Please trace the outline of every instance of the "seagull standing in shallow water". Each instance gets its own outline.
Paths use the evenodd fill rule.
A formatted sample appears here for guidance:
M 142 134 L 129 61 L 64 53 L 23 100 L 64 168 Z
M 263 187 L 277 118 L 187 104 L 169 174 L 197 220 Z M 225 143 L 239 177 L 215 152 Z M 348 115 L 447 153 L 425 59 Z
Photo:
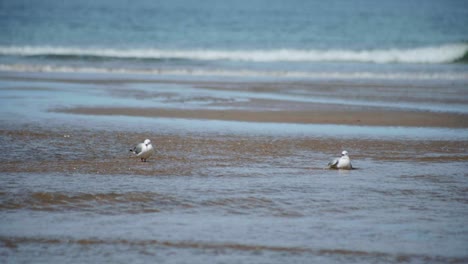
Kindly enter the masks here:
M 331 169 L 344 169 L 351 170 L 352 168 L 351 162 L 350 159 L 346 150 L 343 150 L 340 158 L 337 158 L 328 163 L 328 167 Z
M 130 149 L 130 152 L 132 152 L 136 154 L 136 156 L 140 158 L 142 162 L 146 162 L 147 158 L 149 158 L 154 152 L 154 150 L 150 140 L 148 139 L 147 139 L 142 143 L 140 143 L 137 145 L 132 149 Z

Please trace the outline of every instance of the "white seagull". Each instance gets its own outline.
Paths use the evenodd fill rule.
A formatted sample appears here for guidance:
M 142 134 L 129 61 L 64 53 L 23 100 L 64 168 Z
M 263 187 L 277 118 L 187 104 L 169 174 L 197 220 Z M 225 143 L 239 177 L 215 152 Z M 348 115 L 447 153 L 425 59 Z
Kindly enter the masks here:
M 328 163 L 328 167 L 331 169 L 344 169 L 351 170 L 352 168 L 351 162 L 350 159 L 346 150 L 343 150 L 340 158 L 337 158 Z
M 132 152 L 136 154 L 136 156 L 140 158 L 142 162 L 146 162 L 147 158 L 149 158 L 154 152 L 154 150 L 150 140 L 148 139 L 147 139 L 142 143 L 140 143 L 137 145 L 132 149 L 130 149 L 130 152 Z

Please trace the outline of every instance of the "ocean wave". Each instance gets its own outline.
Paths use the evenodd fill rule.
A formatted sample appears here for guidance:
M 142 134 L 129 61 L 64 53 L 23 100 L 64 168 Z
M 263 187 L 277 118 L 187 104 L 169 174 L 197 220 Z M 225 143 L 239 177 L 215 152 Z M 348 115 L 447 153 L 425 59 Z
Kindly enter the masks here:
M 443 63 L 466 62 L 468 55 L 468 43 L 459 43 L 436 46 L 423 47 L 408 49 L 384 49 L 362 50 L 318 50 L 314 49 L 304 50 L 287 49 L 271 50 L 176 50 L 150 49 L 123 49 L 101 48 L 58 47 L 44 46 L 0 46 L 0 55 L 7 56 L 36 56 L 73 59 L 74 58 L 117 59 L 162 60 L 188 60 L 209 61 L 220 60 L 239 61 L 262 62 L 360 62 L 383 63 L 423 63 L 434 64 Z
M 468 74 L 461 72 L 379 72 L 362 71 L 350 72 L 339 72 L 331 71 L 327 72 L 307 71 L 283 71 L 241 70 L 180 68 L 176 69 L 171 68 L 141 69 L 119 68 L 91 67 L 69 66 L 41 65 L 13 64 L 0 64 L 0 71 L 11 72 L 37 72 L 60 73 L 87 73 L 110 74 L 137 74 L 167 76 L 182 76 L 205 77 L 234 77 L 257 78 L 293 78 L 316 79 L 335 79 L 352 80 L 356 79 L 395 80 L 451 80 L 455 81 L 459 80 L 464 81 L 468 81 Z

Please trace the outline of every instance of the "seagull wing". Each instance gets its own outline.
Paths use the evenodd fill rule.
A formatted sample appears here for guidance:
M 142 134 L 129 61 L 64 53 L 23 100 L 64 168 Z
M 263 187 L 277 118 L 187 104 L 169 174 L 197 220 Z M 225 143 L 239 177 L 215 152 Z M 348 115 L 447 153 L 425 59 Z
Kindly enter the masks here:
M 144 148 L 144 144 L 142 143 L 139 144 L 129 151 L 135 152 L 133 153 L 138 154 L 142 152 Z
M 328 163 L 328 167 L 331 168 L 337 168 L 338 162 L 339 164 L 339 159 L 337 158 L 333 160 Z

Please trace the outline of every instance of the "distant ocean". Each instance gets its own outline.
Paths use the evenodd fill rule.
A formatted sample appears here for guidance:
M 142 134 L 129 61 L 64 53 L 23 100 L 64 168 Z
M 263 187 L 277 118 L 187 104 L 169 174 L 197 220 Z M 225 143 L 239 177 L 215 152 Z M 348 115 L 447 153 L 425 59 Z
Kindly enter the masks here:
M 169 0 L 158 1 L 94 0 L 69 1 L 49 0 L 42 1 L 2 0 L 0 4 L 0 70 L 7 71 L 84 72 L 102 72 L 221 76 L 327 78 L 437 79 L 468 80 L 468 2 L 464 0 L 425 0 L 415 1 L 403 0 L 381 1 L 366 0 L 348 1 L 335 0 L 325 1 L 295 0 L 286 1 L 274 0 L 247 0 L 225 1 L 215 0 L 193 1 Z

